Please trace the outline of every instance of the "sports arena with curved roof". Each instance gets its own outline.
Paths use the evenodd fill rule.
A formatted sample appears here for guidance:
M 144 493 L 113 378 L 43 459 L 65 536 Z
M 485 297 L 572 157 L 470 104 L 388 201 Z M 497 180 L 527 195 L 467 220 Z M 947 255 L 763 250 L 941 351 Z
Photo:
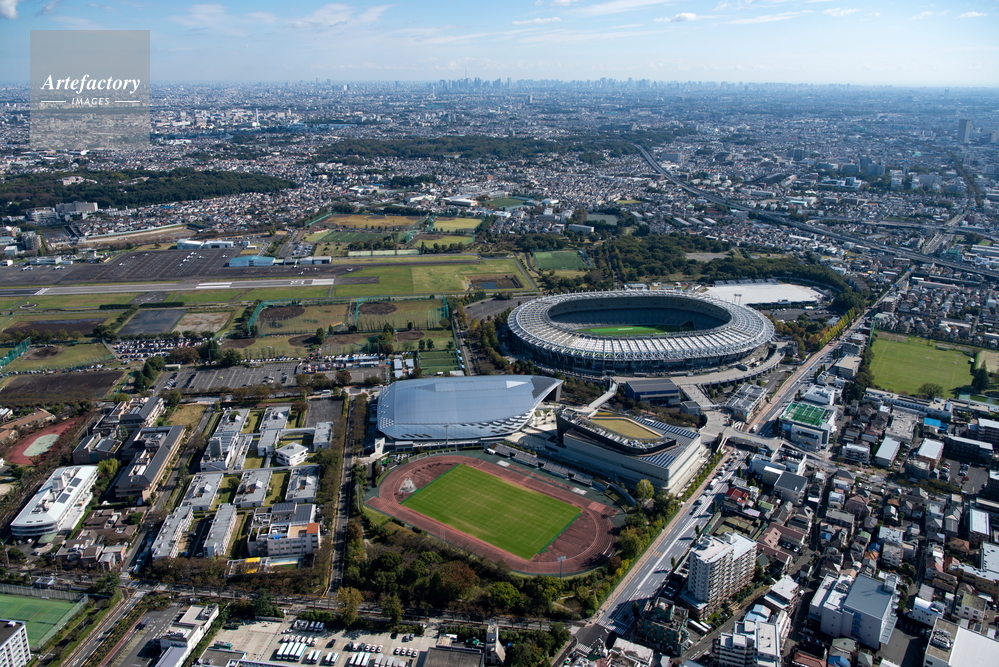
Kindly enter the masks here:
M 547 399 L 559 401 L 562 380 L 539 376 L 506 375 L 414 379 L 395 382 L 381 392 L 378 399 L 377 416 L 378 429 L 387 436 L 396 440 L 435 441 L 497 437 L 516 432 L 528 423 L 537 407 Z
M 753 309 L 699 294 L 656 291 L 608 291 L 547 296 L 525 303 L 513 310 L 507 321 L 511 331 L 536 360 L 555 367 L 583 373 L 640 373 L 709 367 L 738 361 L 772 338 L 774 331 L 771 321 Z

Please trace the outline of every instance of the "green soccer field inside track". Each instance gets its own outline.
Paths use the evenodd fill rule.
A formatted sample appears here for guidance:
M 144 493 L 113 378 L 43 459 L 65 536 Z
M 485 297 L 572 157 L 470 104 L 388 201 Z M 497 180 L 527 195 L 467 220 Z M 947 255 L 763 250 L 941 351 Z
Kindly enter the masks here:
M 458 465 L 415 493 L 401 504 L 409 508 L 524 559 L 530 559 L 549 545 L 580 513 L 579 508 L 541 493 L 530 490 L 490 474 L 465 465 Z

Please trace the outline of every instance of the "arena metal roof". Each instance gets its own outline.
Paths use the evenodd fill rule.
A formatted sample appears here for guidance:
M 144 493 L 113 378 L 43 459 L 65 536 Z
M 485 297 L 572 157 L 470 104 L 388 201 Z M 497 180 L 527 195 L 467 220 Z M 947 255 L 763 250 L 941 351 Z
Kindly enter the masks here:
M 515 432 L 525 425 L 538 405 L 552 392 L 560 388 L 562 381 L 551 377 L 511 375 L 507 376 L 483 376 L 417 379 L 395 382 L 380 393 L 377 416 L 379 430 L 387 436 L 401 440 L 436 440 L 491 437 Z
M 611 360 L 636 364 L 697 365 L 698 360 L 708 363 L 740 356 L 769 341 L 774 333 L 773 326 L 767 318 L 755 310 L 700 294 L 664 291 L 610 291 L 549 296 L 533 300 L 516 308 L 507 320 L 511 331 L 530 348 L 546 357 L 563 357 L 583 364 L 588 360 Z M 688 316 L 703 319 L 708 328 L 657 335 L 609 336 L 586 333 L 579 329 L 612 323 L 653 324 L 675 319 L 679 312 L 681 321 Z M 564 321 L 568 312 L 576 314 L 572 321 Z

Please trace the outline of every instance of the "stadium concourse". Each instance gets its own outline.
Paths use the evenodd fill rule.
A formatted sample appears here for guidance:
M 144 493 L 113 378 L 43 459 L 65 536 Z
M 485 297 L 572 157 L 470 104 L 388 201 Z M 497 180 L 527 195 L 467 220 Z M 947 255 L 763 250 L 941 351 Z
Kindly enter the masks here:
M 651 373 L 698 369 L 737 362 L 771 340 L 775 331 L 770 321 L 756 310 L 707 296 L 683 292 L 638 290 L 581 293 L 547 296 L 524 303 L 513 310 L 508 319 L 510 330 L 532 357 L 544 364 L 572 372 L 601 375 Z

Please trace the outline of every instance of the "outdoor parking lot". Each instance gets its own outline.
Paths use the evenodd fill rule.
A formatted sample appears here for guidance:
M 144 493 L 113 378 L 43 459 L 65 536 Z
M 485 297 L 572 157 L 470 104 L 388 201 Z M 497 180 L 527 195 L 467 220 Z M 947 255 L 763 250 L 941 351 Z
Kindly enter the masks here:
M 340 654 L 336 667 L 343 666 L 353 653 L 346 649 L 350 643 L 362 643 L 380 646 L 382 655 L 394 657 L 405 664 L 416 665 L 423 652 L 439 643 L 434 633 L 407 639 L 410 635 L 383 633 L 374 633 L 358 630 L 346 630 L 314 632 L 293 629 L 294 618 L 288 617 L 283 622 L 267 621 L 257 621 L 244 624 L 235 629 L 224 629 L 219 631 L 215 638 L 217 643 L 231 643 L 233 647 L 247 653 L 247 659 L 274 661 L 278 649 L 283 646 L 281 639 L 291 636 L 315 639 L 315 645 L 309 648 L 321 650 L 324 656 L 332 651 Z M 397 654 L 395 649 L 409 649 L 410 654 L 414 648 L 418 656 Z
M 224 387 L 233 388 L 265 384 L 272 386 L 295 386 L 295 373 L 298 366 L 298 362 L 277 362 L 249 368 L 238 366 L 229 368 L 195 369 L 186 368 L 176 372 L 162 373 L 157 390 L 165 388 L 188 389 L 195 391 L 212 391 Z M 175 381 L 175 386 L 168 386 L 171 380 Z

